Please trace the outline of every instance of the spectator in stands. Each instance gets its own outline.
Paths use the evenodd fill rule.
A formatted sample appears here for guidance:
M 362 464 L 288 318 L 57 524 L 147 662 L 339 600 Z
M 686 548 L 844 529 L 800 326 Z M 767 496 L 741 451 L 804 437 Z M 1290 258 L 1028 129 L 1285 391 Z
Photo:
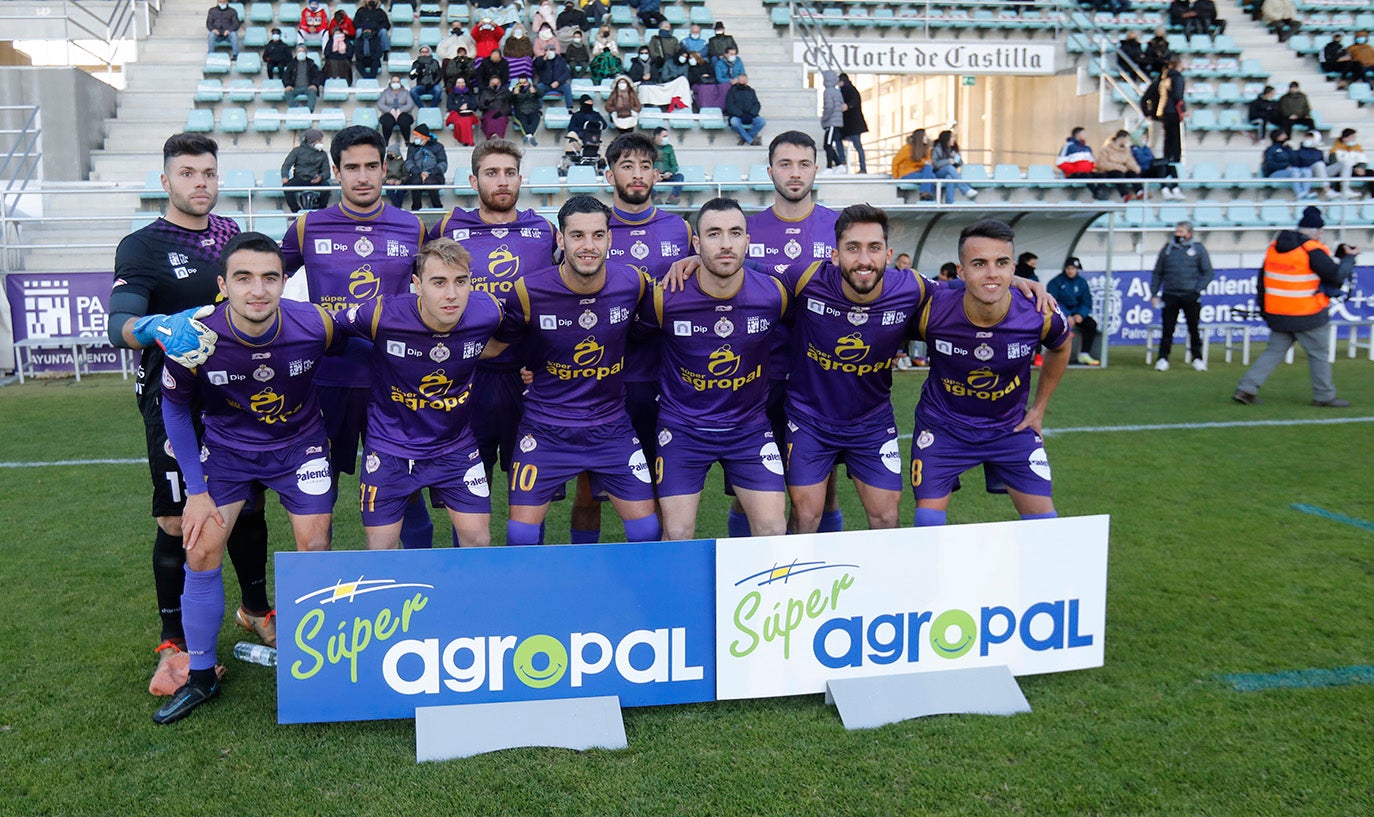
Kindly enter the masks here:
M 593 58 L 589 69 L 592 82 L 599 84 L 608 79 L 612 79 L 623 71 L 623 64 L 616 52 L 606 49 L 596 54 Z
M 342 79 L 351 84 L 354 55 L 354 45 L 349 40 L 342 29 L 337 29 L 331 32 L 330 40 L 324 51 L 324 75 L 326 79 Z
M 564 107 L 571 111 L 573 104 L 571 88 L 571 71 L 565 59 L 551 46 L 546 46 L 543 58 L 537 61 L 536 70 L 537 91 L 540 96 L 550 93 L 559 93 L 564 101 Z
M 479 92 L 479 104 L 482 110 L 481 121 L 481 130 L 486 138 L 505 138 L 513 106 L 513 101 L 509 88 L 496 76 L 491 76 L 486 87 Z
M 1099 365 L 1099 361 L 1090 354 L 1098 333 L 1098 325 L 1093 316 L 1093 301 L 1088 283 L 1080 277 L 1081 263 L 1077 257 L 1071 257 L 1066 260 L 1062 273 L 1051 280 L 1047 286 L 1048 293 L 1055 298 L 1064 314 L 1070 327 L 1078 334 L 1080 342 L 1080 353 L 1077 359 L 1079 364 L 1091 366 Z
M 342 32 L 347 39 L 351 41 L 356 35 L 356 29 L 352 20 L 343 8 L 339 8 L 334 13 L 329 25 L 330 36 L 337 32 Z
M 1095 158 L 1095 172 L 1102 178 L 1129 179 L 1140 178 L 1141 168 L 1133 153 L 1130 138 L 1130 133 L 1125 130 L 1119 130 L 1105 141 Z M 1143 188 L 1139 183 L 1124 182 L 1114 186 L 1124 202 L 1128 202 L 1143 193 Z
M 421 46 L 418 58 L 412 64 L 409 75 L 413 82 L 410 93 L 417 106 L 428 107 L 439 107 L 443 84 L 442 66 L 432 55 L 430 48 Z M 429 97 L 429 104 L 425 104 L 425 97 Z
M 534 43 L 535 55 L 543 55 L 551 46 L 557 54 L 561 55 L 563 51 L 563 46 L 556 36 L 552 27 L 547 24 L 543 24 L 538 30 Z
M 520 78 L 511 92 L 513 117 L 517 131 L 521 133 L 525 144 L 532 146 L 537 146 L 535 135 L 542 117 L 542 93 L 526 78 Z
M 1321 240 L 1324 219 L 1317 207 L 1306 207 L 1295 231 L 1281 231 L 1267 250 L 1261 273 L 1259 300 L 1263 318 L 1271 332 L 1268 346 L 1242 378 L 1232 399 L 1247 406 L 1259 403 L 1258 391 L 1296 342 L 1302 345 L 1308 356 L 1314 407 L 1348 408 L 1350 402 L 1336 397 L 1329 356 L 1329 291 L 1339 288 L 1352 274 L 1358 248 L 1343 243 L 1338 246 L 1333 257 Z
M 1185 94 L 1185 81 L 1181 72 L 1181 60 L 1176 56 L 1171 56 L 1157 80 L 1148 87 L 1142 97 L 1142 105 L 1148 117 L 1159 122 L 1163 131 L 1163 150 L 1161 159 L 1167 165 L 1178 166 L 1182 159 L 1182 122 L 1186 115 Z
M 1340 193 L 1334 189 L 1328 180 L 1328 171 L 1326 155 L 1322 145 L 1321 134 L 1317 131 L 1309 131 L 1303 135 L 1298 146 L 1294 149 L 1293 160 L 1294 166 L 1306 171 L 1322 189 L 1324 198 L 1329 200 L 1340 198 Z
M 288 70 L 294 61 L 293 50 L 282 41 L 282 34 L 280 28 L 272 28 L 269 41 L 262 53 L 262 57 L 266 66 L 267 78 L 284 80 Z
M 403 207 L 405 191 L 393 189 L 397 186 L 407 184 L 409 176 L 407 171 L 401 149 L 393 143 L 388 143 L 386 154 L 386 175 L 383 183 L 386 194 L 393 207 Z
M 738 56 L 737 51 L 734 47 L 727 49 L 725 54 L 713 60 L 717 84 L 733 84 L 746 73 L 743 61 Z
M 637 9 L 637 17 L 646 30 L 651 30 L 655 28 L 664 20 L 664 16 L 661 12 L 661 0 L 626 0 L 630 6 Z
M 615 79 L 611 91 L 604 104 L 611 125 L 623 132 L 628 132 L 637 126 L 640 113 L 643 106 L 629 77 L 622 75 Z
M 304 106 L 314 113 L 318 92 L 324 81 L 322 70 L 315 62 L 309 59 L 304 45 L 298 45 L 295 52 L 296 56 L 293 66 L 289 67 L 283 80 L 286 100 L 289 106 Z
M 522 76 L 533 78 L 533 70 L 534 54 L 533 43 L 521 26 L 517 24 L 502 45 L 501 52 L 508 64 L 510 79 L 516 79 Z
M 1197 32 L 1197 15 L 1191 6 L 1188 0 L 1172 0 L 1166 10 L 1169 28 L 1174 31 L 1189 35 Z
M 741 145 L 761 146 L 761 133 L 767 122 L 760 114 L 760 102 L 753 88 L 749 85 L 747 74 L 740 73 L 726 94 L 722 110 L 729 124 L 739 136 Z
M 733 37 L 725 33 L 725 26 L 723 21 L 717 20 L 714 25 L 714 36 L 708 41 L 707 56 L 714 58 L 722 57 L 731 49 L 738 51 L 738 47 Z
M 1080 4 L 1089 6 L 1095 10 L 1108 13 L 1119 14 L 1125 12 L 1130 11 L 1132 7 L 1129 0 L 1086 0 L 1086 2 L 1080 0 Z M 1017 0 L 1017 2 L 1025 2 L 1028 0 Z
M 221 42 L 228 42 L 231 49 L 231 59 L 237 59 L 239 52 L 239 30 L 242 26 L 237 10 L 230 6 L 226 0 L 218 0 L 217 4 L 209 9 L 207 13 L 206 27 L 208 32 L 207 41 L 207 50 L 213 52 L 217 44 Z
M 551 0 L 539 0 L 538 4 L 533 4 L 533 9 L 530 16 L 530 24 L 537 33 L 546 23 L 551 29 L 555 26 L 557 15 Z
M 298 43 L 314 43 L 322 48 L 328 35 L 330 19 L 328 8 L 318 0 L 310 0 L 301 12 L 298 24 Z
M 460 45 L 451 59 L 441 61 L 444 86 L 451 88 L 459 78 L 463 79 L 470 88 L 474 81 L 475 67 L 472 58 L 468 56 L 468 47 Z
M 379 113 L 379 126 L 385 142 L 390 142 L 393 130 L 399 127 L 402 140 L 409 144 L 412 125 L 414 121 L 412 113 L 418 107 L 407 89 L 405 89 L 399 76 L 392 75 L 388 85 L 382 92 L 375 105 Z
M 648 46 L 650 54 L 661 71 L 662 66 L 674 60 L 683 49 L 681 44 L 674 35 L 670 24 L 665 18 L 660 24 L 656 35 L 649 41 Z
M 1275 97 L 1276 90 L 1273 86 L 1265 85 L 1259 95 L 1249 103 L 1247 110 L 1247 120 L 1254 129 L 1251 140 L 1257 144 L 1271 127 L 1281 127 L 1281 122 Z
M 330 160 L 323 143 L 323 134 L 319 129 L 311 128 L 303 133 L 300 143 L 287 156 L 281 167 L 281 177 L 286 203 L 291 212 L 297 212 L 301 209 L 319 209 L 328 206 L 330 196 L 327 187 L 330 182 Z M 304 194 L 300 191 L 306 188 L 319 188 Z
M 416 210 L 422 207 L 422 194 L 428 192 L 431 208 L 439 208 L 441 205 L 438 187 L 444 184 L 447 167 L 446 150 L 433 135 L 427 125 L 422 124 L 415 126 L 411 140 L 411 145 L 406 158 L 406 168 L 409 174 L 408 183 L 412 185 L 425 185 L 427 190 L 417 189 L 411 191 L 411 209 Z
M 358 34 L 354 41 L 354 58 L 359 76 L 364 78 L 375 79 L 380 72 L 382 61 L 386 51 L 381 39 L 372 29 L 360 29 Z
M 503 58 L 499 50 L 494 50 L 488 57 L 477 64 L 474 70 L 472 86 L 480 92 L 489 86 L 493 78 L 498 79 L 503 86 L 509 86 L 511 77 L 508 61 Z
M 1300 90 L 1300 85 L 1296 80 L 1289 84 L 1287 93 L 1279 98 L 1277 106 L 1281 128 L 1290 133 L 1293 126 L 1300 126 L 1310 130 L 1315 127 L 1311 114 L 1311 107 L 1307 96 Z
M 585 46 L 586 33 L 592 28 L 592 23 L 585 12 L 573 2 L 569 0 L 555 20 L 555 31 L 560 40 L 566 43 L 571 43 L 575 36 L 581 35 Z
M 1119 56 L 1123 58 L 1118 60 L 1118 65 L 1130 76 L 1134 76 L 1143 81 L 1148 79 L 1149 73 L 1147 69 L 1148 62 L 1137 32 L 1133 30 L 1127 32 L 1123 40 L 1119 43 L 1117 48 Z
M 1311 172 L 1294 166 L 1295 154 L 1288 143 L 1289 133 L 1281 127 L 1274 132 L 1271 145 L 1264 151 L 1261 169 L 1264 176 L 1268 178 L 1295 178 L 1294 191 L 1298 200 L 1310 198 L 1310 182 L 1304 180 L 1311 178 Z
M 1261 8 L 1261 19 L 1277 36 L 1280 42 L 1286 42 L 1302 25 L 1297 18 L 1297 10 L 1294 0 L 1263 0 Z
M 608 23 L 598 29 L 593 42 L 592 53 L 593 59 L 604 53 L 609 53 L 619 59 L 620 54 L 614 32 Z
M 1172 55 L 1172 51 L 1169 46 L 1166 29 L 1162 25 L 1156 29 L 1154 37 L 1146 44 L 1145 62 L 1142 66 L 1150 75 L 1157 75 L 1162 71 Z
M 1349 49 L 1350 56 L 1364 68 L 1364 75 L 1367 80 L 1374 76 L 1374 46 L 1369 45 L 1369 31 L 1365 30 L 1356 31 L 1354 42 Z
M 666 85 L 680 78 L 686 79 L 688 71 L 689 52 L 681 50 L 674 58 L 664 63 L 659 72 L 660 82 Z
M 1038 282 L 1039 278 L 1036 272 L 1036 268 L 1038 257 L 1035 253 L 1027 251 L 1020 254 L 1018 258 L 1014 272 L 1015 276 Z
M 475 44 L 474 57 L 476 61 L 484 61 L 494 52 L 499 51 L 499 46 L 502 38 L 505 34 L 505 29 L 494 22 L 490 16 L 484 16 L 472 30 L 471 35 Z
M 476 43 L 471 37 L 467 35 L 460 23 L 455 22 L 451 25 L 448 33 L 435 48 L 435 56 L 440 62 L 446 71 L 450 62 L 455 59 L 462 48 L 468 55 L 476 50 Z
M 708 49 L 708 43 L 707 39 L 703 37 L 700 25 L 696 24 L 692 24 L 689 30 L 689 34 L 681 43 L 683 48 L 687 51 L 705 55 Z
M 1195 0 L 1193 7 L 1200 33 L 1208 34 L 1214 37 L 1225 33 L 1227 21 L 1217 17 L 1218 12 L 1214 0 Z
M 587 144 L 600 145 L 602 132 L 609 126 L 606 119 L 594 109 L 593 99 L 590 95 L 584 94 L 578 98 L 579 107 L 571 116 L 568 129 L 569 133 L 576 134 L 581 142 Z
M 949 204 L 953 202 L 956 188 L 968 199 L 973 200 L 977 195 L 977 190 L 961 181 L 963 161 L 959 146 L 951 130 L 944 130 L 939 133 L 930 153 L 931 166 L 937 179 L 951 180 L 950 184 L 943 185 L 943 195 L 944 203 Z
M 592 26 L 598 27 L 602 25 L 604 19 L 608 12 L 610 0 L 580 0 L 580 7 L 587 17 Z
M 1342 42 L 1342 35 L 1339 31 L 1332 35 L 1332 39 L 1324 46 L 1320 63 L 1322 70 L 1329 74 L 1336 74 L 1339 78 L 1337 88 L 1342 91 L 1353 81 L 1361 81 L 1364 77 L 1365 71 L 1364 66 L 1352 58 L 1348 50 Z
M 592 58 L 584 33 L 580 30 L 573 33 L 569 43 L 565 48 L 563 56 L 569 67 L 572 77 L 577 78 L 588 77 Z
M 628 70 L 628 76 L 634 84 L 657 83 L 657 67 L 650 53 L 648 46 L 640 46 L 636 57 L 631 60 L 631 64 Z
M 669 129 L 661 126 L 654 130 L 654 142 L 658 149 L 658 157 L 654 164 L 657 172 L 657 184 L 680 182 L 684 181 L 684 176 L 680 171 L 674 148 L 668 141 Z M 666 199 L 668 205 L 675 205 L 679 202 L 682 191 L 682 184 L 675 184 Z
M 930 160 L 930 145 L 925 129 L 916 129 L 909 136 L 905 145 L 894 154 L 891 173 L 893 179 L 934 179 L 934 170 Z M 934 200 L 934 184 L 922 184 L 919 189 L 920 200 Z
M 703 85 L 716 85 L 714 66 L 702 55 L 696 52 L 688 52 L 688 66 L 687 75 L 689 83 L 693 90 L 694 97 L 698 93 L 696 86 Z
M 842 140 L 843 121 L 843 95 L 839 87 L 839 76 L 837 72 L 825 69 L 822 73 L 823 86 L 821 124 L 824 136 L 823 142 L 826 159 L 826 172 L 846 173 L 848 169 Z
M 862 142 L 862 135 L 869 130 L 863 113 L 861 95 L 846 73 L 840 73 L 839 76 L 843 107 L 843 121 L 842 138 L 850 143 L 858 159 L 860 174 L 867 174 L 866 157 Z
M 1085 130 L 1082 126 L 1073 128 L 1070 136 L 1061 148 L 1057 157 L 1056 166 L 1067 179 L 1087 179 L 1096 177 L 1094 155 L 1085 140 Z M 1107 186 L 1089 183 L 1086 187 L 1096 200 L 1103 200 L 1110 195 Z
M 390 34 L 391 22 L 386 11 L 380 7 L 379 0 L 367 0 L 366 4 L 355 11 L 354 22 L 355 29 L 360 37 L 366 37 L 370 33 L 378 39 L 382 54 L 390 50 Z
M 1184 314 L 1189 336 L 1192 367 L 1199 372 L 1206 371 L 1200 327 L 1201 295 L 1215 274 L 1206 248 L 1195 238 L 1191 222 L 1181 221 L 1176 224 L 1172 238 L 1161 250 L 1154 266 L 1150 291 L 1153 308 L 1161 311 L 1162 333 L 1155 370 L 1168 371 L 1173 336 L 1180 310 Z
M 1371 174 L 1368 165 L 1368 158 L 1358 141 L 1356 128 L 1345 128 L 1332 147 L 1331 158 L 1338 168 L 1337 174 L 1342 180 L 1342 185 L 1347 198 L 1357 198 L 1360 194 L 1354 190 L 1354 178 L 1365 181 L 1364 188 L 1370 192 L 1374 192 L 1374 182 L 1370 181 Z
M 479 103 L 476 95 L 467 83 L 466 79 L 460 76 L 456 78 L 449 91 L 446 102 L 447 113 L 445 122 L 452 128 L 455 139 L 460 145 L 474 146 L 473 132 L 478 120 Z
M 904 271 L 912 269 L 913 263 L 911 255 L 905 252 L 899 254 L 894 258 L 893 265 L 896 270 L 900 271 Z

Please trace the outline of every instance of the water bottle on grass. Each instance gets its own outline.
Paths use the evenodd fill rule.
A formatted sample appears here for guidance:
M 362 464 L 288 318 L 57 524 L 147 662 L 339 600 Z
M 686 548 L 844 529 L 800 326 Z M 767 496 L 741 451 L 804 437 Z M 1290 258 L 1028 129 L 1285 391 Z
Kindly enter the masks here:
M 233 649 L 234 656 L 239 660 L 264 666 L 275 666 L 277 662 L 277 649 L 265 645 L 246 642 L 237 642 Z

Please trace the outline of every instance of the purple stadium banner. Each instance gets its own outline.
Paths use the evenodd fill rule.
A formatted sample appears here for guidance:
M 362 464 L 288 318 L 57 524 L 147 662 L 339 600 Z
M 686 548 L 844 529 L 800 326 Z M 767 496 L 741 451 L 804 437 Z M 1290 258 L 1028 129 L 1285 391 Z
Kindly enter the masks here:
M 1160 322 L 1160 313 L 1150 303 L 1151 270 L 1114 271 L 1106 331 L 1113 346 L 1145 346 L 1148 325 Z M 1266 341 L 1269 332 L 1261 319 L 1256 300 L 1257 269 L 1217 269 L 1215 279 L 1203 293 L 1201 322 L 1204 326 L 1229 323 L 1249 324 L 1257 328 L 1251 340 Z M 1349 297 L 1332 305 L 1332 320 L 1374 320 L 1374 266 L 1357 266 Z M 1101 273 L 1083 272 L 1097 305 L 1101 305 L 1107 277 Z M 1211 341 L 1223 339 L 1219 331 L 1211 330 Z
M 106 337 L 112 277 L 111 272 L 85 272 L 75 273 L 33 272 L 8 274 L 5 279 L 5 288 L 14 324 L 14 340 L 69 336 Z M 35 371 L 70 371 L 72 367 L 71 351 L 59 349 L 31 349 Z M 117 349 L 105 346 L 89 350 L 90 370 L 95 371 L 120 371 Z

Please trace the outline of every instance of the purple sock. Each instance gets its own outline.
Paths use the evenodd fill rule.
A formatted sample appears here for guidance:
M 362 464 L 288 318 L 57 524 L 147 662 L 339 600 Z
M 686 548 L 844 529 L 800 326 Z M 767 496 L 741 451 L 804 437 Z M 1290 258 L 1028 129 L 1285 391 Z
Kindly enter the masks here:
M 1022 514 L 1020 518 L 1023 520 L 1048 519 L 1057 518 L 1057 511 L 1051 511 L 1043 514 Z
M 570 529 L 570 534 L 571 544 L 590 544 L 599 543 L 601 530 L 599 528 L 590 530 Z
M 217 662 L 216 647 L 220 627 L 225 611 L 225 596 L 220 566 L 208 571 L 193 571 L 188 564 L 185 568 L 186 580 L 181 598 L 182 620 L 191 670 L 213 670 Z
M 511 546 L 533 546 L 539 544 L 541 526 L 508 520 L 507 525 L 507 544 Z
M 942 526 L 946 524 L 946 511 L 929 508 L 917 507 L 915 511 L 914 524 L 919 527 L 934 526 Z
M 731 508 L 728 515 L 727 524 L 727 532 L 730 537 L 743 538 L 748 537 L 752 535 L 751 528 L 746 514 L 737 511 L 733 508 Z
M 839 532 L 844 530 L 844 518 L 842 510 L 838 509 L 836 510 L 823 512 L 819 525 L 818 532 Z
M 658 541 L 661 537 L 660 523 L 656 514 L 651 515 L 638 519 L 624 521 L 625 536 L 628 542 Z
M 409 500 L 405 507 L 400 537 L 402 549 L 428 549 L 433 547 L 433 523 L 422 494 Z

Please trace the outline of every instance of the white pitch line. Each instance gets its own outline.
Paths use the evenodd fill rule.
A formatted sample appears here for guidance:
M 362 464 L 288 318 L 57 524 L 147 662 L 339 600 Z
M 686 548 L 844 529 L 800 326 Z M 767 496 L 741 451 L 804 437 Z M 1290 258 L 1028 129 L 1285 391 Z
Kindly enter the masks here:
M 83 460 L 70 460 L 39 462 L 0 462 L 0 468 L 27 468 L 73 466 L 98 465 L 123 465 L 146 464 L 147 459 L 85 459 Z

